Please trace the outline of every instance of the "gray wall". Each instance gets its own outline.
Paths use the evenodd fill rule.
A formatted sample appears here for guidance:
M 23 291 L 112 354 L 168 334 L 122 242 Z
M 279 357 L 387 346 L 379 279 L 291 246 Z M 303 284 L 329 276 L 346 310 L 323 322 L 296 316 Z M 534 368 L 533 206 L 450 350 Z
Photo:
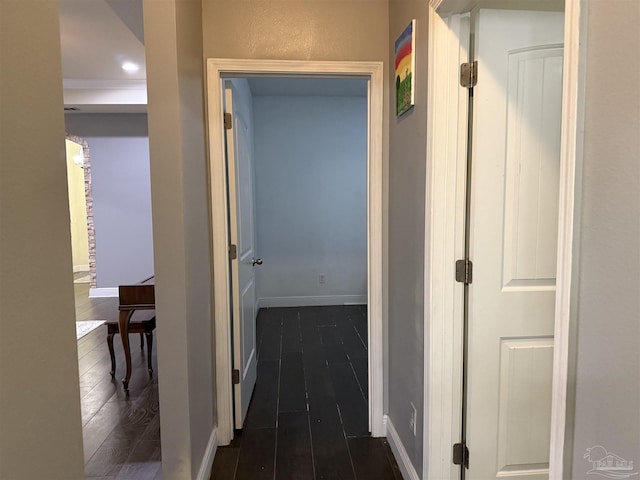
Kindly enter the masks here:
M 0 405 L 0 478 L 15 480 L 45 479 L 62 480 L 84 479 L 80 400 L 74 306 L 71 243 L 65 153 L 58 3 L 35 0 L 23 0 L 19 2 L 0 2 L 0 245 Z
M 198 0 L 162 1 L 144 0 L 144 27 L 148 84 L 148 114 L 152 191 L 156 304 L 161 427 L 163 478 L 167 480 L 197 478 L 201 465 L 207 466 L 208 459 L 205 455 L 215 429 L 215 377 L 213 367 L 212 299 L 209 198 L 207 189 L 208 169 L 205 128 L 202 3 Z
M 389 191 L 389 416 L 403 443 L 416 471 L 422 472 L 423 425 L 423 356 L 427 354 L 422 336 L 429 320 L 424 318 L 425 294 L 429 287 L 424 280 L 425 264 L 425 215 L 427 104 L 427 48 L 428 2 L 421 0 L 399 2 L 393 1 L 389 3 L 389 63 L 393 64 L 395 53 L 395 40 L 412 19 L 416 19 L 416 81 L 415 106 L 399 118 L 394 115 L 390 118 Z M 410 401 L 417 408 L 417 432 L 415 438 L 409 427 Z M 394 71 L 389 71 L 390 84 L 389 88 L 391 112 L 395 112 L 395 92 Z
M 97 288 L 116 287 L 121 284 L 138 282 L 154 274 L 153 248 L 147 119 L 146 114 L 67 114 L 65 118 L 67 133 L 85 138 L 89 146 L 92 181 L 94 225 L 95 229 Z
M 367 284 L 366 193 L 367 97 L 350 97 L 256 96 L 254 100 L 255 187 L 257 254 L 265 262 L 257 271 L 258 297 L 270 306 L 287 304 L 282 297 L 296 297 L 299 305 L 316 304 L 320 300 L 311 297 L 333 296 L 333 302 L 354 301 L 340 296 L 358 296 L 366 302 Z M 319 274 L 325 274 L 325 283 L 320 285 Z
M 640 157 L 640 102 L 637 91 L 640 84 L 640 37 L 636 26 L 640 23 L 640 3 L 636 0 L 619 0 L 613 3 L 605 0 L 593 0 L 589 3 L 586 69 L 584 155 L 581 204 L 580 230 L 576 234 L 581 253 L 576 265 L 579 275 L 577 295 L 577 356 L 573 478 L 584 478 L 591 465 L 583 458 L 587 448 L 600 445 L 626 459 L 634 461 L 636 472 L 640 464 Z

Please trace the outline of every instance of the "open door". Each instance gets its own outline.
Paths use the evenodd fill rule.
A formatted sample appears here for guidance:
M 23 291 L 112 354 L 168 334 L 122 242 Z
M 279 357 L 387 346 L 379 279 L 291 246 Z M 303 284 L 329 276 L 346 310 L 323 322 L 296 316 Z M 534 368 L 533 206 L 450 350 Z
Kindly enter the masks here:
M 254 242 L 253 159 L 252 102 L 250 89 L 246 79 L 225 80 L 225 117 L 229 203 L 229 218 L 232 308 L 232 344 L 234 395 L 234 421 L 236 430 L 242 428 L 256 381 L 257 373 L 256 329 L 256 293 L 254 268 L 263 262 L 255 259 Z
M 473 90 L 472 164 L 469 221 L 469 253 L 473 266 L 473 277 L 469 286 L 466 422 L 466 443 L 469 453 L 468 479 L 504 478 L 533 479 L 548 478 L 551 405 L 557 235 L 560 156 L 564 13 L 481 9 L 476 12 L 474 47 L 477 64 L 477 84 Z

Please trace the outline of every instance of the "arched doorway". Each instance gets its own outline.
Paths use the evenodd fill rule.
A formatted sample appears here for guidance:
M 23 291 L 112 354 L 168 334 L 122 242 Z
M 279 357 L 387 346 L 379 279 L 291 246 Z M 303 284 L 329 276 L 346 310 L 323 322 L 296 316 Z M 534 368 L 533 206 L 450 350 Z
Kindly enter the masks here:
M 74 264 L 74 274 L 84 271 L 88 272 L 90 287 L 96 287 L 95 248 L 95 232 L 93 218 L 93 200 L 91 176 L 90 150 L 87 142 L 84 138 L 74 135 L 66 134 L 65 138 L 66 142 L 68 180 L 70 207 L 72 243 L 72 252 Z

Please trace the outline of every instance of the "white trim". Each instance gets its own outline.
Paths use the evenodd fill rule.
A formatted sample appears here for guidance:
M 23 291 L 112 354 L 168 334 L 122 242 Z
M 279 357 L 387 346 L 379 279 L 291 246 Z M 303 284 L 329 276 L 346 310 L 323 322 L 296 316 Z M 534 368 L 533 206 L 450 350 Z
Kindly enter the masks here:
M 569 380 L 575 367 L 572 361 L 572 353 L 576 342 L 574 325 L 576 312 L 572 300 L 575 291 L 573 261 L 579 254 L 579 246 L 574 240 L 574 231 L 579 221 L 580 187 L 576 182 L 582 162 L 583 127 L 584 117 L 584 91 L 586 72 L 586 7 L 582 13 L 580 0 L 565 0 L 565 25 L 563 79 L 561 158 L 560 162 L 558 240 L 554 345 L 549 479 L 561 480 L 570 475 L 570 466 L 565 475 L 565 467 L 572 459 L 572 429 L 568 429 L 568 419 L 573 417 L 573 404 L 568 400 L 570 384 Z
M 425 273 L 425 284 L 430 285 L 429 300 L 425 305 L 425 318 L 431 319 L 425 331 L 425 345 L 429 345 L 430 356 L 425 356 L 424 374 L 425 410 L 423 431 L 428 433 L 428 440 L 423 443 L 423 477 L 436 479 L 455 478 L 459 476 L 459 468 L 452 465 L 452 445 L 460 441 L 462 398 L 462 363 L 463 285 L 455 282 L 455 259 L 464 257 L 464 216 L 466 173 L 466 154 L 468 95 L 457 83 L 459 64 L 468 61 L 467 45 L 461 45 L 461 39 L 469 39 L 469 16 L 455 15 L 444 20 L 431 9 L 429 30 L 430 36 L 428 56 L 439 68 L 429 68 L 428 126 L 429 184 L 427 204 L 431 224 L 426 224 L 426 234 L 430 239 L 425 246 L 429 263 Z
M 202 459 L 198 473 L 195 480 L 209 480 L 211 476 L 211 473 L 214 460 L 218 445 L 217 440 L 217 432 L 215 427 L 211 433 L 211 434 L 206 448 Z
M 394 456 L 404 479 L 409 480 L 420 480 L 420 478 L 410 459 L 408 454 L 390 418 L 385 415 L 385 421 L 387 432 L 387 439 Z
M 76 79 L 68 78 L 63 80 L 63 89 L 80 89 L 103 90 L 142 90 L 146 91 L 147 83 L 145 79 L 108 80 L 88 79 Z
M 367 295 L 328 295 L 326 296 L 305 296 L 283 297 L 263 297 L 258 299 L 258 308 L 289 307 L 324 306 L 333 305 L 363 305 L 367 303 Z
M 383 236 L 382 219 L 382 149 L 383 127 L 383 62 L 339 62 L 227 59 L 207 59 L 208 128 L 210 155 L 210 175 L 214 300 L 214 316 L 217 414 L 218 422 L 218 442 L 222 445 L 228 444 L 233 437 L 233 409 L 232 400 L 230 332 L 230 295 L 228 257 L 228 232 L 227 191 L 225 176 L 225 158 L 221 77 L 240 76 L 255 74 L 334 76 L 360 76 L 369 78 L 368 155 L 367 227 L 368 231 L 368 302 L 369 351 L 369 424 L 373 437 L 384 436 L 383 415 L 383 349 L 382 240 Z
M 429 328 L 425 330 L 425 345 L 429 344 L 429 354 L 425 356 L 424 431 L 429 432 L 429 441 L 424 443 L 423 462 L 423 478 L 457 478 L 459 468 L 450 462 L 451 444 L 459 411 L 459 366 L 461 347 L 459 335 L 460 313 L 457 309 L 459 294 L 452 282 L 452 270 L 457 242 L 460 237 L 459 212 L 460 198 L 464 199 L 464 190 L 460 191 L 458 182 L 466 169 L 460 163 L 456 153 L 461 145 L 458 133 L 461 117 L 459 100 L 440 83 L 447 80 L 457 85 L 457 73 L 452 70 L 451 57 L 457 57 L 456 47 L 450 43 L 458 41 L 454 26 L 455 16 L 441 16 L 448 12 L 461 11 L 457 8 L 462 5 L 470 9 L 481 0 L 430 0 L 431 5 L 438 8 L 440 15 L 430 8 L 429 72 L 428 155 L 429 195 L 431 223 L 426 232 L 430 263 L 425 274 L 425 284 L 430 285 L 429 302 L 425 310 L 425 318 L 429 319 Z M 570 324 L 575 313 L 572 307 L 572 259 L 578 252 L 573 237 L 577 216 L 576 174 L 579 170 L 581 154 L 582 102 L 585 75 L 583 46 L 586 27 L 579 7 L 588 0 L 565 0 L 565 33 L 563 83 L 562 137 L 559 226 L 554 351 L 553 388 L 549 478 L 558 480 L 565 477 L 564 464 L 571 454 L 570 435 L 567 426 L 572 415 L 572 405 L 567 401 L 569 380 L 572 371 L 571 354 L 575 346 L 575 332 Z
M 103 288 L 89 288 L 89 298 L 96 298 L 115 297 L 119 297 L 118 287 L 107 287 Z
M 73 267 L 73 271 L 74 273 L 85 272 L 89 273 L 90 268 L 89 265 L 74 265 Z

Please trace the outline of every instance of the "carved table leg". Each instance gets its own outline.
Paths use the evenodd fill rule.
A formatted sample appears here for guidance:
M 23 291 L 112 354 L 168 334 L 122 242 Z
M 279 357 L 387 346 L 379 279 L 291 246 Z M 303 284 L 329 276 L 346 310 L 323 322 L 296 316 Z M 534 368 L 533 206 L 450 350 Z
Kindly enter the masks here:
M 109 333 L 107 336 L 107 342 L 110 355 L 111 365 L 111 369 L 110 373 L 111 377 L 114 377 L 116 368 L 115 356 L 114 347 L 113 341 L 114 333 Z
M 126 374 L 122 381 L 123 382 L 124 390 L 128 393 L 128 386 L 131 375 L 132 368 L 131 361 L 131 356 L 129 340 L 129 321 L 134 311 L 130 310 L 128 311 L 120 311 L 119 316 L 119 328 L 126 361 Z

